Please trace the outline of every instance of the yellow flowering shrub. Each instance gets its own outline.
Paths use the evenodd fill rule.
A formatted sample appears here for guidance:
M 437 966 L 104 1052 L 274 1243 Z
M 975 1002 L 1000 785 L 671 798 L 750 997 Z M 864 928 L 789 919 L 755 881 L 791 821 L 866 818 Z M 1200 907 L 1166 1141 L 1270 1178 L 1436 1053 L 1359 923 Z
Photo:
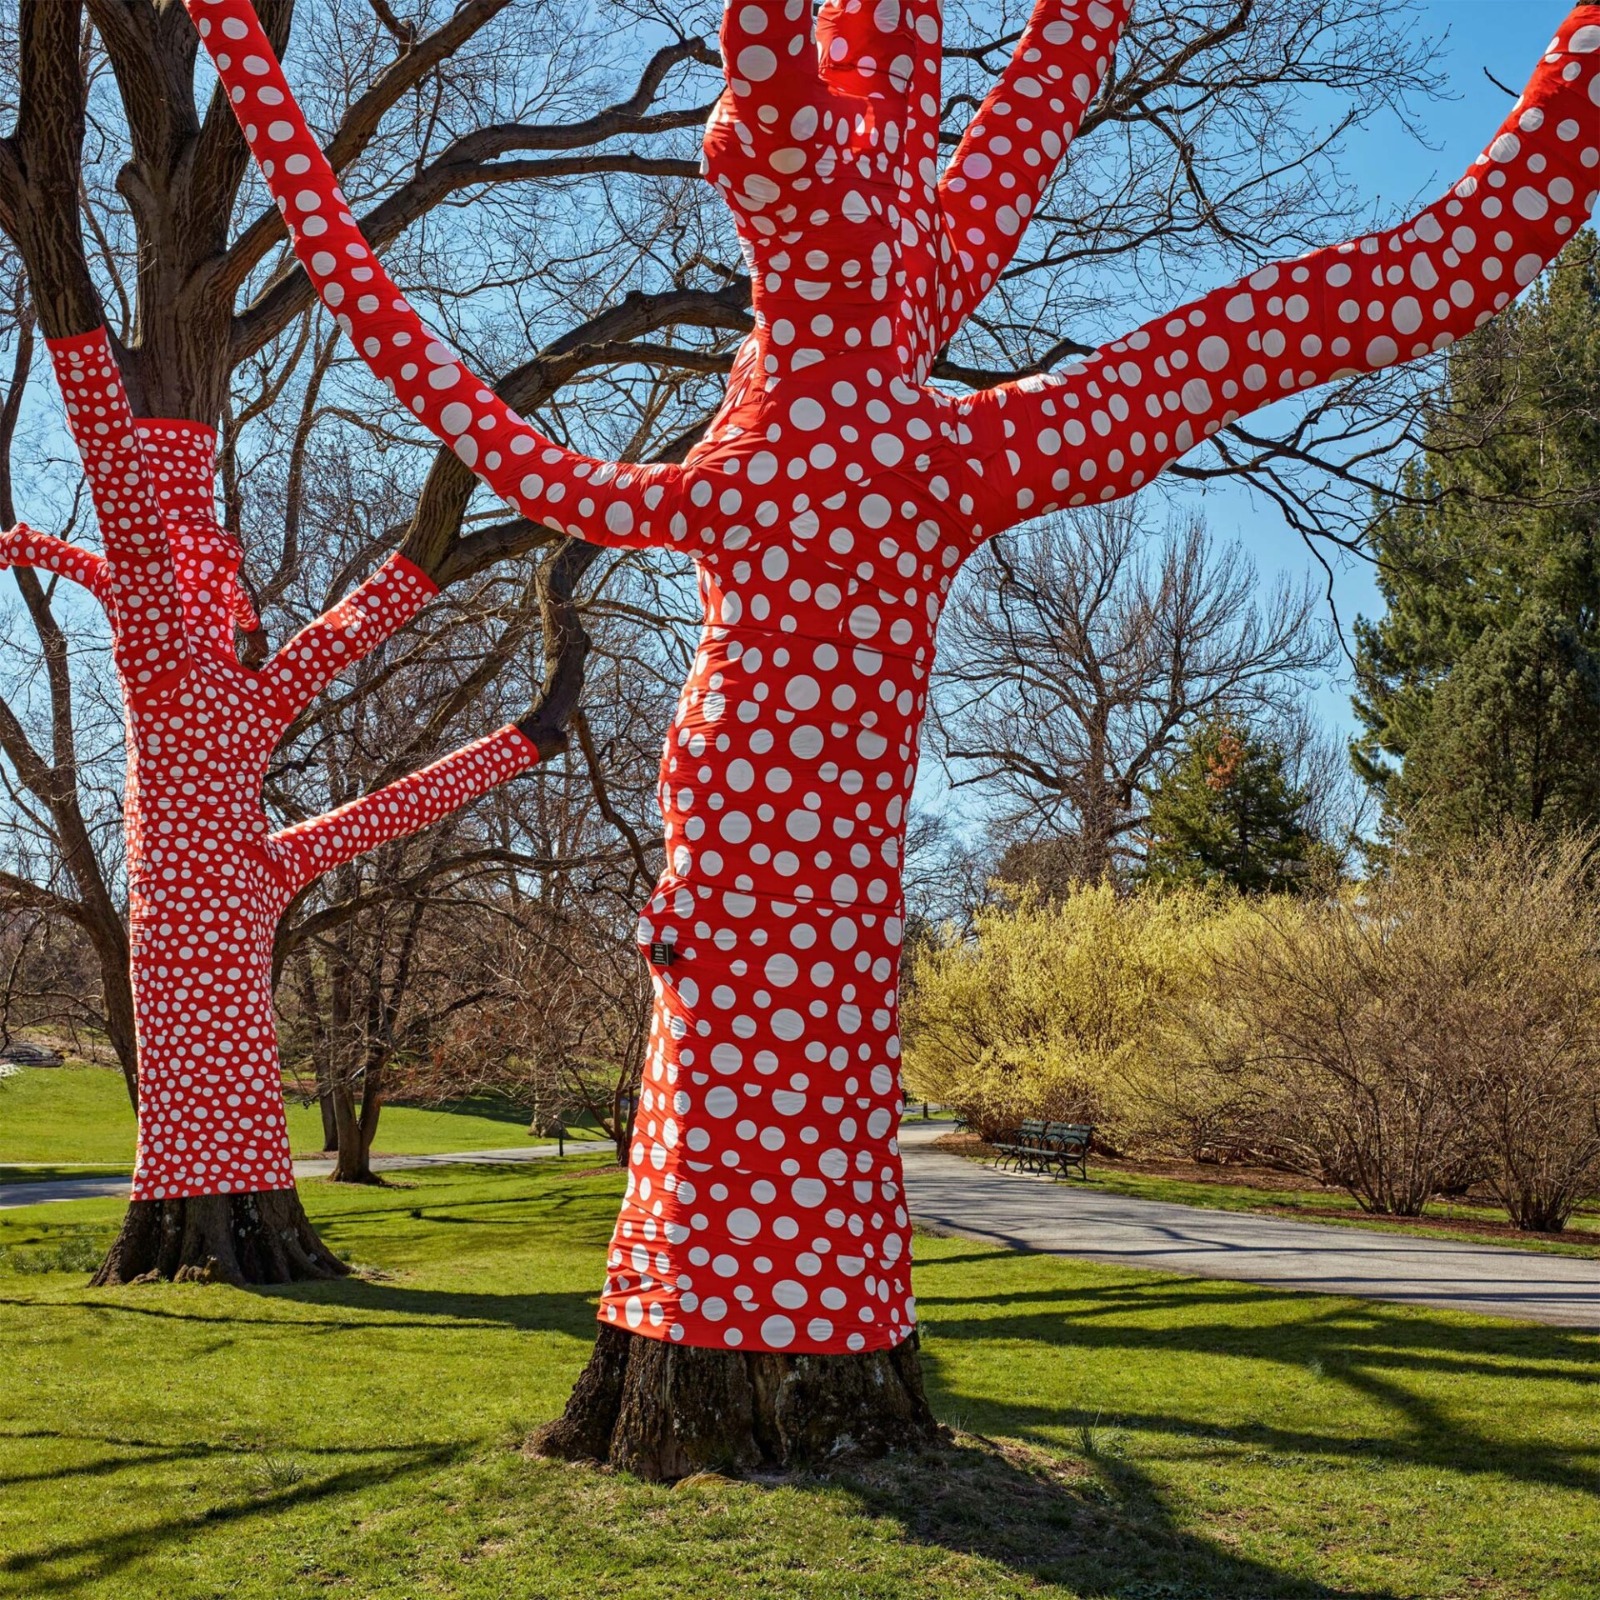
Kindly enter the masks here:
M 902 1006 L 908 1092 L 961 1111 L 975 1131 L 989 1137 L 1030 1117 L 1093 1122 L 1113 1147 L 1150 1132 L 1169 1070 L 1152 1059 L 1152 1040 L 1174 1002 L 1198 985 L 1218 940 L 1245 914 L 1237 898 L 1199 889 L 1122 896 L 1103 885 L 1081 887 L 1048 905 L 1026 895 L 1012 905 L 985 909 L 977 919 L 975 938 L 926 944 L 912 960 Z M 1198 1084 L 1169 1085 L 1189 1095 L 1205 1092 Z

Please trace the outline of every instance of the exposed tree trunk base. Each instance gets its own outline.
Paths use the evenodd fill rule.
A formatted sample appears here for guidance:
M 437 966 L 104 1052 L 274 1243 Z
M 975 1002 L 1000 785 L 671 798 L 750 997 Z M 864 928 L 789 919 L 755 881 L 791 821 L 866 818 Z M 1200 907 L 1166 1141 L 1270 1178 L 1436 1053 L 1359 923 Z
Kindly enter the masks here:
M 336 1168 L 325 1180 L 332 1183 L 360 1185 L 378 1187 L 392 1187 L 386 1178 L 375 1172 L 368 1166 L 363 1165 L 352 1170 Z
M 347 1275 L 350 1269 L 323 1244 L 303 1210 L 297 1192 L 291 1190 L 130 1203 L 121 1230 L 90 1286 L 97 1287 L 164 1281 L 264 1285 L 329 1279 Z
M 604 1463 L 654 1481 L 673 1481 L 701 1471 L 744 1471 L 814 1467 L 946 1443 L 950 1435 L 933 1417 L 925 1396 L 915 1335 L 893 1350 L 855 1356 L 790 1355 L 696 1348 L 638 1336 L 604 1325 L 562 1417 L 534 1432 L 527 1445 L 532 1454 L 560 1459 Z
M 1508 1209 L 1511 1221 L 1521 1231 L 1555 1234 L 1564 1232 L 1570 1219 L 1572 1207 L 1562 1205 L 1549 1208 L 1523 1209 Z

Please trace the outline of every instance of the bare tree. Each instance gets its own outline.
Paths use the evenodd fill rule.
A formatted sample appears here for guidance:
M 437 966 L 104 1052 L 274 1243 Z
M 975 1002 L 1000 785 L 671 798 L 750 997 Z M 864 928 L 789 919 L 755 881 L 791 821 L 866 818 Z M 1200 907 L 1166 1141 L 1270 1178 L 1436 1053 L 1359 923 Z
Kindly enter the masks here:
M 226 96 L 196 73 L 196 33 L 181 8 L 128 0 L 22 4 L 7 61 L 17 69 L 16 129 L 0 146 L 0 226 L 25 266 L 29 305 L 15 307 L 4 444 L 16 439 L 37 317 L 73 402 L 109 563 L 24 531 L 7 548 L 44 675 L 41 695 L 19 677 L 0 729 L 16 810 L 26 817 L 44 882 L 7 863 L 10 903 L 43 909 L 82 928 L 99 955 L 103 1017 L 132 1089 L 136 1081 L 136 1033 L 121 857 L 103 846 L 123 793 L 107 767 L 118 691 L 103 672 L 73 679 L 82 612 L 58 595 L 49 573 L 106 581 L 124 700 L 135 656 L 176 672 L 186 647 L 130 634 L 130 574 L 150 557 L 118 545 L 120 470 L 83 427 L 84 405 L 127 403 L 140 428 L 116 420 L 109 446 L 146 457 L 221 423 L 220 479 L 225 517 L 252 513 L 250 425 L 281 402 L 291 443 L 287 514 L 254 577 L 198 482 L 185 509 L 205 549 L 172 531 L 154 559 L 223 563 L 216 587 L 244 637 L 237 663 L 217 657 L 216 686 L 263 664 L 270 648 L 258 612 L 290 600 L 306 573 L 304 464 L 326 438 L 333 331 L 313 325 L 309 281 L 281 256 L 282 222 L 257 189 Z M 685 178 L 695 170 L 682 156 L 603 147 L 619 137 L 652 137 L 699 123 L 704 104 L 660 109 L 704 47 L 670 40 L 643 62 L 617 98 L 617 56 L 537 82 L 533 38 L 506 53 L 505 0 L 479 0 L 385 48 L 368 11 L 329 4 L 316 20 L 356 48 L 313 56 L 331 108 L 327 150 L 353 192 L 369 194 L 368 226 L 387 243 L 413 232 L 461 187 L 560 184 L 579 178 Z M 560 551 L 554 532 L 527 520 L 469 518 L 470 481 L 452 455 L 410 485 L 409 506 L 338 571 L 321 566 L 326 606 L 398 543 L 406 555 L 310 627 L 347 666 L 381 641 L 344 632 L 398 572 L 421 574 L 424 592 L 470 583 L 497 563 L 544 546 L 552 552 L 537 578 L 539 736 L 551 750 L 580 685 L 586 638 L 573 604 L 589 558 Z M 292 1274 L 329 1268 L 297 1208 L 281 1228 L 251 1191 L 218 1204 L 202 1189 L 137 1199 L 109 1270 Z M 524 405 L 546 402 L 562 384 L 639 359 L 617 347 L 665 323 L 740 321 L 739 296 L 668 285 L 661 292 L 585 308 L 577 326 L 513 372 L 508 391 Z M 495 673 L 464 669 L 447 680 L 371 777 L 419 793 L 407 774 L 440 752 Z M 194 1131 L 145 1128 L 140 1150 L 182 1149 L 191 1172 L 202 1168 Z M 331 704 L 310 702 L 285 730 L 302 765 Z M 292 805 L 278 813 L 296 839 L 332 838 Z M 261 16 L 279 46 L 289 35 L 289 5 L 266 5 Z M 269 1069 L 265 1104 L 250 1116 L 266 1133 L 282 1119 Z M 670 396 L 646 383 L 646 420 L 671 412 Z M 269 675 L 298 665 L 302 644 L 264 664 Z M 141 1117 L 172 1119 L 159 1097 L 141 1096 Z M 364 687 L 393 685 L 397 650 Z M 391 799 L 348 815 L 398 818 Z M 516 653 L 514 630 L 507 630 L 490 668 Z M 398 444 L 393 417 L 378 419 L 378 435 Z M 86 701 L 100 713 L 86 730 L 79 721 Z M 156 794 L 149 769 L 137 794 Z
M 659 864 L 659 845 L 643 843 L 634 819 L 649 814 L 654 751 L 644 731 L 666 716 L 665 661 L 652 659 L 656 628 L 615 614 L 629 585 L 613 582 L 612 604 L 589 607 L 595 711 L 574 714 L 575 760 L 543 783 L 504 788 L 421 838 L 394 842 L 339 870 L 328 895 L 302 905 L 277 942 L 289 977 L 279 990 L 288 1062 L 323 1098 L 326 1137 L 340 1181 L 371 1182 L 370 1150 L 391 1081 L 409 1097 L 441 1101 L 490 1090 L 526 1106 L 586 1111 L 624 1153 L 649 1017 L 650 984 L 633 936 L 638 903 Z M 388 702 L 370 696 L 356 702 L 376 726 L 323 731 L 322 755 L 359 768 L 390 760 L 397 730 L 373 713 Z M 483 626 L 471 606 L 433 645 L 441 654 L 474 655 L 465 637 Z M 340 777 L 360 791 L 371 777 L 340 768 Z
M 1310 675 L 1328 662 L 1332 642 L 1310 587 L 1281 583 L 1261 601 L 1255 570 L 1238 546 L 1216 547 L 1197 518 L 1170 534 L 1155 534 L 1135 504 L 1123 503 L 1050 519 L 989 543 L 971 562 L 945 613 L 936 705 L 942 753 L 955 788 L 976 785 L 993 798 L 999 828 L 1012 841 L 1067 836 L 1073 877 L 1092 881 L 1124 871 L 1139 858 L 1146 785 L 1174 747 L 1197 722 L 1226 711 L 1256 717 L 1288 709 Z
M 93 987 L 93 952 L 73 925 L 44 911 L 20 908 L 0 918 L 0 1049 L 13 1044 L 21 1030 L 34 1031 L 62 1044 L 76 1056 L 93 1059 L 99 1052 L 89 1029 L 92 1015 L 83 998 Z
M 748 320 L 748 282 L 720 211 L 699 198 L 692 135 L 715 91 L 714 52 L 692 35 L 715 24 L 712 9 L 652 36 L 552 7 L 535 12 L 497 0 L 423 9 L 393 28 L 356 0 L 318 0 L 289 35 L 287 5 L 262 12 L 274 41 L 291 49 L 302 91 L 368 233 L 430 297 L 442 325 L 505 377 L 503 395 L 619 450 L 668 447 L 704 410 Z M 249 171 L 224 103 L 195 78 L 195 41 L 183 11 L 147 0 L 35 1 L 0 21 L 0 103 L 19 114 L 0 186 L 0 233 L 22 248 L 50 328 L 109 312 L 136 411 L 223 425 L 219 466 L 225 523 L 245 536 L 244 580 L 274 635 L 305 623 L 402 538 L 425 565 L 465 529 L 449 569 L 547 545 L 549 531 L 472 506 L 472 476 L 446 451 L 421 482 L 415 430 L 340 381 L 350 355 L 331 326 L 309 321 L 310 283 L 281 247 L 282 226 Z M 1090 115 L 998 297 L 964 330 L 940 369 L 958 384 L 1035 370 L 1054 353 L 1086 348 L 1135 280 L 1158 296 L 1212 265 L 1314 237 L 1347 198 L 1336 182 L 1339 133 L 1431 91 L 1426 44 L 1395 0 L 1294 0 L 1266 17 L 1246 7 L 1206 3 L 1135 20 L 1118 70 Z M 89 1002 L 135 1092 L 136 1056 L 123 903 L 119 713 L 95 619 L 19 570 L 22 611 L 4 762 L 17 852 L 1 863 L 0 894 L 76 925 L 97 954 L 98 992 Z M 63 531 L 74 525 L 73 494 L 48 422 L 30 427 L 20 400 L 36 351 L 26 290 L 14 296 L 1 445 L 27 440 L 29 514 L 54 504 Z M 1017 37 L 1010 13 L 953 17 L 943 142 L 950 147 Z M 1280 473 L 1307 475 L 1303 430 L 1283 450 L 1233 444 L 1238 466 L 1278 494 Z M 319 540 L 369 506 L 376 476 L 392 509 L 368 520 L 366 551 L 318 563 Z M 48 804 L 12 779 L 15 760 L 44 750 L 52 771 Z M 1300 114 L 1304 89 L 1332 91 L 1336 127 L 1320 127 Z M 349 470 L 337 501 L 329 463 L 373 461 L 380 472 Z M 1273 130 L 1273 161 L 1251 173 L 1262 127 Z M 470 191 L 481 225 L 465 228 L 452 204 Z M 0 448 L 1 498 L 10 499 L 10 451 Z M 1105 205 L 1103 180 L 1115 171 L 1117 206 Z
M 612 1143 L 618 1162 L 626 1162 L 638 1098 L 653 997 L 648 971 L 615 920 L 623 905 L 584 870 L 553 874 L 540 901 L 505 904 L 486 934 L 483 956 L 496 984 L 485 1003 L 461 1010 L 443 1031 L 427 1065 L 407 1075 L 411 1091 L 435 1099 L 490 1091 L 528 1108 L 535 1132 L 553 1132 L 563 1117 L 585 1116 Z

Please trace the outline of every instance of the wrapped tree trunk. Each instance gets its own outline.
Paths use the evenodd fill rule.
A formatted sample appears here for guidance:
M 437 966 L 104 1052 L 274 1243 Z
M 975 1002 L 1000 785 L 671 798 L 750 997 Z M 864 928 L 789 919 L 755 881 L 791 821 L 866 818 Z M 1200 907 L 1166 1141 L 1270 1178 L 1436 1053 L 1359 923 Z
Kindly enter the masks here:
M 513 725 L 334 813 L 273 833 L 260 793 L 270 754 L 295 716 L 333 677 L 411 618 L 437 590 L 431 579 L 397 556 L 342 603 L 300 633 L 258 671 L 240 665 L 234 651 L 235 628 L 255 631 L 257 619 L 237 581 L 239 545 L 214 517 L 213 432 L 195 423 L 133 419 L 105 329 L 48 342 L 73 434 L 80 448 L 106 550 L 102 557 L 23 527 L 6 534 L 0 561 L 52 570 L 86 586 L 107 608 L 127 727 L 128 770 L 124 806 L 130 897 L 129 946 L 139 1063 L 138 1148 L 129 1213 L 96 1282 L 127 1282 L 156 1276 L 274 1283 L 345 1271 L 314 1233 L 294 1195 L 272 1001 L 272 946 L 279 918 L 295 895 L 331 866 L 429 823 L 540 759 L 536 740 Z
M 934 1438 L 916 1364 L 907 1218 L 897 1140 L 900 857 L 939 611 L 959 563 L 986 537 L 1055 507 L 1127 495 L 1225 423 L 1278 396 L 1425 353 L 1474 328 L 1554 255 L 1593 200 L 1600 7 L 1574 12 L 1491 150 L 1456 189 L 1405 227 L 1260 271 L 1056 373 L 957 398 L 927 383 L 937 354 L 1002 272 L 1111 60 L 1128 0 L 1040 0 L 1012 60 L 940 176 L 940 12 L 933 0 L 866 7 L 772 3 L 730 5 L 721 32 L 727 88 L 706 129 L 706 172 L 729 204 L 751 267 L 755 315 L 717 419 L 678 469 L 595 462 L 554 445 L 496 399 L 413 313 L 364 241 L 246 0 L 187 0 L 307 271 L 377 375 L 493 489 L 524 513 L 586 541 L 682 550 L 698 567 L 705 631 L 665 749 L 660 782 L 669 865 L 640 922 L 657 996 L 624 1202 L 611 1249 L 597 1349 L 567 1412 L 537 1444 L 667 1477 L 717 1462 L 782 1464 Z
M 197 66 L 195 27 L 182 6 L 145 0 L 21 0 L 8 35 L 17 83 L 11 130 L 0 140 L 0 228 L 25 265 L 29 301 L 70 389 L 68 415 L 93 487 L 105 557 L 18 526 L 0 534 L 0 566 L 36 567 L 83 582 L 105 606 L 129 734 L 127 809 L 134 951 L 113 879 L 83 812 L 68 651 L 45 584 L 23 575 L 18 583 L 42 647 L 51 740 L 36 747 L 20 720 L 0 705 L 0 742 L 9 770 L 47 821 L 70 892 L 48 898 L 87 933 L 100 963 L 106 1024 L 143 1123 L 133 1211 L 106 1275 L 119 1278 L 184 1271 L 275 1277 L 327 1267 L 292 1199 L 278 1094 L 277 1058 L 258 968 L 286 895 L 347 855 L 425 824 L 556 748 L 582 672 L 584 639 L 569 604 L 582 565 L 556 557 L 541 569 L 546 677 L 536 713 L 482 745 L 313 826 L 272 837 L 258 784 L 274 741 L 330 680 L 403 623 L 435 590 L 548 541 L 544 528 L 462 530 L 470 483 L 456 461 L 431 474 L 411 517 L 406 552 L 272 659 L 237 577 L 239 550 L 212 507 L 210 426 L 228 411 L 231 377 L 315 304 L 304 273 L 260 276 L 279 232 L 241 187 L 251 159 L 221 90 Z M 329 142 L 340 165 L 358 162 L 391 111 L 494 22 L 506 0 L 473 0 L 412 37 L 348 105 Z M 112 336 L 84 239 L 95 232 L 83 153 L 91 128 L 91 75 L 120 102 L 118 204 L 129 230 L 128 272 L 116 283 L 126 340 Z M 649 136 L 685 125 L 695 114 L 654 106 L 664 74 L 696 48 L 686 40 L 659 53 L 612 119 L 495 128 L 514 148 L 567 149 L 596 143 L 601 127 Z M 568 338 L 569 351 L 651 329 L 684 309 L 677 292 L 602 313 Z M 437 168 L 403 175 L 387 197 L 393 237 L 451 195 Z M 24 314 L 0 429 L 0 455 L 9 447 L 32 337 Z M 289 36 L 294 0 L 257 0 L 252 17 L 281 48 Z M 298 535 L 287 530 L 270 592 L 280 597 L 293 576 Z M 639 155 L 592 150 L 587 170 L 637 170 Z M 576 368 L 537 378 L 534 391 L 552 394 Z M 289 502 L 295 520 L 303 479 L 291 464 Z M 739 314 L 723 297 L 707 297 L 722 316 Z M 0 508 L 10 521 L 9 482 L 0 482 Z M 361 1131 L 370 1145 L 376 1099 Z

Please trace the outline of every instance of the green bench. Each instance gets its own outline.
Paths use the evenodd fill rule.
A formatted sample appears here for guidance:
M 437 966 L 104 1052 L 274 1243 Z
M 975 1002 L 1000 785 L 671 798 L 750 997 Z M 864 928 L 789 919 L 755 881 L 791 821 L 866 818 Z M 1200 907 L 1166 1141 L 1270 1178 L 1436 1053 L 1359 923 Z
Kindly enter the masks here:
M 1018 1129 L 991 1142 L 998 1167 L 1068 1178 L 1074 1173 L 1087 1181 L 1087 1158 L 1095 1126 L 1037 1119 L 1023 1120 Z

